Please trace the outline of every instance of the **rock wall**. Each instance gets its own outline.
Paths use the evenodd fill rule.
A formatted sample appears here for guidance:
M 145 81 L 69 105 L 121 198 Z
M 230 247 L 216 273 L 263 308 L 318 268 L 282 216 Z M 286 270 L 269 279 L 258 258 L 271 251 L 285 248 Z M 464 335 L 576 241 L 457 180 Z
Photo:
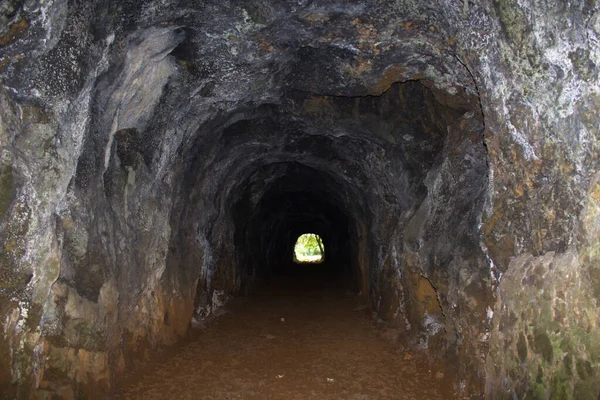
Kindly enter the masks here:
M 308 198 L 320 205 L 316 215 L 337 207 L 335 222 L 348 228 L 328 231 L 350 247 L 352 277 L 379 317 L 407 343 L 426 352 L 433 361 L 457 366 L 456 390 L 489 398 L 597 399 L 600 388 L 600 356 L 597 352 L 600 290 L 599 97 L 598 78 L 600 15 L 596 1 L 545 2 L 540 0 L 307 2 L 297 1 L 189 2 L 184 0 L 127 2 L 46 0 L 34 1 L 8 0 L 0 6 L 0 368 L 0 391 L 6 398 L 97 396 L 109 391 L 116 376 L 155 349 L 176 342 L 222 292 L 236 292 L 270 270 L 269 258 L 254 263 L 252 248 L 265 246 L 276 260 L 283 244 L 258 225 L 280 194 L 289 191 L 289 179 L 316 175 L 317 189 Z M 286 230 L 273 219 L 266 226 Z
M 567 398 L 596 399 L 600 390 L 598 357 L 592 344 L 595 340 L 591 327 L 598 322 L 597 299 L 593 297 L 593 270 L 586 257 L 594 247 L 589 231 L 591 220 L 588 216 L 595 205 L 591 192 L 598 167 L 598 123 L 592 121 L 598 94 L 597 76 L 598 48 L 597 5 L 593 2 L 569 2 L 550 4 L 539 2 L 502 2 L 493 4 L 499 33 L 485 56 L 476 62 L 484 83 L 482 101 L 490 112 L 486 113 L 487 142 L 493 179 L 489 204 L 484 215 L 484 246 L 502 277 L 497 294 L 487 365 L 486 392 L 488 397 Z M 574 373 L 578 362 L 582 373 Z

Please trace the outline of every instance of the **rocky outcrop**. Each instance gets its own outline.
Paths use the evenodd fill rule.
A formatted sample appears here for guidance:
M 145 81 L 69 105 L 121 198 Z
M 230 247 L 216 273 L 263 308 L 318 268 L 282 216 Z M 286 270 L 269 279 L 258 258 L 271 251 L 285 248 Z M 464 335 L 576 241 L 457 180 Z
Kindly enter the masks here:
M 598 236 L 600 231 L 598 79 L 600 16 L 595 0 L 552 4 L 536 0 L 463 2 L 372 1 L 348 2 L 258 0 L 207 2 L 182 1 L 88 2 L 9 0 L 0 7 L 0 342 L 0 391 L 7 397 L 94 397 L 109 391 L 117 375 L 153 350 L 177 342 L 194 319 L 203 318 L 221 293 L 239 293 L 253 288 L 253 283 L 287 266 L 295 236 L 310 227 L 329 243 L 328 259 L 348 277 L 349 285 L 368 299 L 377 316 L 411 346 L 421 349 L 434 362 L 456 366 L 456 391 L 489 398 L 559 398 L 596 399 L 600 390 L 600 356 L 597 351 L 600 291 Z

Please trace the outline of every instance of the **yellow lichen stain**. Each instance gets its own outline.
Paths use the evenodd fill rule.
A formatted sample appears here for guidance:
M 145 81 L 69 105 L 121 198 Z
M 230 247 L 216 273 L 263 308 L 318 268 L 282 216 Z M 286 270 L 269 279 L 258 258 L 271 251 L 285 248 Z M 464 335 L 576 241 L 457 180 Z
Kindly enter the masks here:
M 381 48 L 378 47 L 378 44 L 373 44 L 371 50 L 375 56 L 381 54 Z
M 333 106 L 329 97 L 327 95 L 322 97 L 314 97 L 304 100 L 303 107 L 306 113 L 310 115 L 316 116 L 320 116 L 331 115 L 333 112 Z
M 55 281 L 58 277 L 60 272 L 60 259 L 56 257 L 51 257 L 46 261 L 46 265 L 45 272 L 46 272 L 50 282 L 51 282 Z
M 15 240 L 9 240 L 5 245 L 5 251 L 8 253 L 12 252 L 17 246 L 17 244 Z
M 590 197 L 596 201 L 596 202 L 600 203 L 600 182 L 599 182 L 591 189 L 590 193 Z
M 533 161 L 532 171 L 535 175 L 536 174 L 541 172 L 543 166 L 543 162 L 541 159 L 537 159 Z
M 373 38 L 376 37 L 378 32 L 372 24 L 363 24 L 365 25 L 361 25 L 357 26 L 358 33 L 360 41 L 368 41 Z
M 546 217 L 548 221 L 553 222 L 556 216 L 554 209 L 549 209 L 547 213 Z
M 29 27 L 29 22 L 23 18 L 18 22 L 14 23 L 9 27 L 9 31 L 5 34 L 0 36 L 0 47 L 5 46 L 25 36 Z
M 513 162 L 517 163 L 520 158 L 515 147 L 512 147 L 511 150 L 511 155 Z
M 6 58 L 1 60 L 0 61 L 0 72 L 3 72 L 6 66 L 12 59 L 13 58 Z
M 407 70 L 403 65 L 399 64 L 394 64 L 386 68 L 377 84 L 369 90 L 369 94 L 376 95 L 380 95 L 386 91 L 395 83 L 409 79 L 416 79 L 412 77 L 407 77 L 404 75 Z
M 413 298 L 415 301 L 416 310 L 417 314 L 427 313 L 429 315 L 441 314 L 441 309 L 438 300 L 436 290 L 429 279 L 417 272 L 408 272 L 408 278 L 414 288 L 414 294 Z
M 373 51 L 377 56 L 381 51 L 375 43 L 381 44 L 382 43 L 377 41 L 378 37 L 378 32 L 374 25 L 370 23 L 363 23 L 359 18 L 355 18 L 352 22 L 352 25 L 356 27 L 357 33 L 357 38 L 359 42 L 358 48 L 365 51 Z
M 369 71 L 372 69 L 372 65 L 370 61 L 363 58 L 354 57 L 357 63 L 357 66 L 346 72 L 348 72 L 355 76 L 359 76 L 364 73 L 364 72 Z
M 521 197 L 524 193 L 524 190 L 522 185 L 520 183 L 515 189 L 515 195 L 516 193 L 517 197 Z
M 501 211 L 501 205 L 497 204 L 492 214 L 486 222 L 485 221 L 484 227 L 484 231 L 486 236 L 489 236 L 492 232 L 499 221 L 501 217 L 503 215 Z
M 259 47 L 260 55 L 263 56 L 268 55 L 276 51 L 273 45 L 268 41 L 264 38 L 262 38 L 259 43 Z
M 16 60 L 18 61 L 24 58 L 24 54 L 17 54 L 17 55 L 10 57 L 5 58 L 1 60 L 0 61 L 0 73 L 3 72 L 6 67 L 11 61 Z
M 449 45 L 452 47 L 454 47 L 456 45 L 457 41 L 456 37 L 454 36 L 449 36 L 447 40 Z
M 408 267 L 416 268 L 421 267 L 421 264 L 419 259 L 415 254 L 411 253 L 406 253 L 405 256 L 405 262 Z
M 64 229 L 70 230 L 74 228 L 74 223 L 71 217 L 69 216 L 67 216 L 62 219 L 62 225 Z
M 319 13 L 311 13 L 304 17 L 304 21 L 305 20 L 313 24 L 321 24 L 326 22 L 330 19 L 328 15 L 327 14 Z
M 422 73 L 416 73 L 418 74 L 414 74 L 408 77 L 408 80 L 422 80 L 426 79 L 426 76 Z
M 573 164 L 567 162 L 565 163 L 560 163 L 559 167 L 560 167 L 561 174 L 564 176 L 570 176 L 574 170 L 575 168 Z

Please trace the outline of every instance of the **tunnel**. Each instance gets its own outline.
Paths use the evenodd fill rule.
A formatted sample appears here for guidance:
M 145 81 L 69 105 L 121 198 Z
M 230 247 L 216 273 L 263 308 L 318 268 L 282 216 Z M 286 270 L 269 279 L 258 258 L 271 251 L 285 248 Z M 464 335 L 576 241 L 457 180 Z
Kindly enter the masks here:
M 355 368 L 378 369 L 377 394 L 368 392 L 367 376 L 315 376 L 314 398 L 349 398 L 348 389 L 361 398 L 410 398 L 410 390 L 429 390 L 429 398 L 600 400 L 600 162 L 599 104 L 600 10 L 596 1 L 485 0 L 475 1 L 361 0 L 126 1 L 6 0 L 0 10 L 0 399 L 121 398 L 123 375 L 138 373 L 172 350 L 174 365 L 186 358 L 180 347 L 223 363 L 221 379 L 248 360 L 263 369 L 293 353 L 305 371 L 319 370 L 326 362 L 348 372 Z M 246 398 L 283 398 L 276 385 L 284 385 L 296 397 L 293 374 L 269 370 L 270 377 L 239 383 Z M 307 232 L 319 235 L 325 248 L 323 262 L 298 262 L 293 249 L 298 238 Z M 202 374 L 206 399 L 217 380 L 200 360 L 189 387 Z M 243 349 L 250 343 L 273 358 L 257 358 Z M 353 364 L 335 351 L 363 360 Z M 306 350 L 320 339 L 324 349 Z M 187 387 L 175 379 L 173 391 Z M 328 325 L 340 331 L 329 337 Z
M 339 197 L 339 188 L 329 176 L 318 170 L 296 163 L 278 163 L 266 166 L 255 172 L 252 181 L 265 181 L 264 174 L 279 176 L 265 192 L 258 204 L 252 204 L 252 192 L 246 192 L 245 196 L 237 202 L 234 208 L 233 218 L 237 223 L 234 234 L 237 256 L 236 264 L 247 270 L 241 272 L 242 276 L 267 277 L 272 274 L 284 273 L 288 270 L 297 268 L 294 258 L 293 249 L 298 237 L 306 232 L 315 233 L 321 237 L 326 245 L 326 253 L 325 266 L 349 274 L 354 285 L 358 284 L 358 272 L 350 270 L 358 266 L 351 264 L 352 256 L 351 251 L 355 248 L 356 238 L 350 235 L 350 223 L 343 199 Z M 246 184 L 246 191 L 253 185 L 249 180 Z

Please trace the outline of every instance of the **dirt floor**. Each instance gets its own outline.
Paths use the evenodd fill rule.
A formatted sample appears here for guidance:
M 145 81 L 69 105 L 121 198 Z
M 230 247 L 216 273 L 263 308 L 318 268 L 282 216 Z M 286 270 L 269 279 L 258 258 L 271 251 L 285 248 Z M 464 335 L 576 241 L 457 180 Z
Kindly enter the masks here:
M 115 399 L 211 399 L 215 400 L 238 399 L 342 399 L 346 400 L 419 399 L 453 399 L 451 387 L 439 374 L 415 363 L 416 357 L 404 353 L 383 338 L 357 297 L 314 274 L 274 280 L 270 285 L 250 296 L 232 301 L 226 308 L 225 314 L 215 318 L 193 339 L 167 356 L 144 367 L 144 373 L 124 384 Z

